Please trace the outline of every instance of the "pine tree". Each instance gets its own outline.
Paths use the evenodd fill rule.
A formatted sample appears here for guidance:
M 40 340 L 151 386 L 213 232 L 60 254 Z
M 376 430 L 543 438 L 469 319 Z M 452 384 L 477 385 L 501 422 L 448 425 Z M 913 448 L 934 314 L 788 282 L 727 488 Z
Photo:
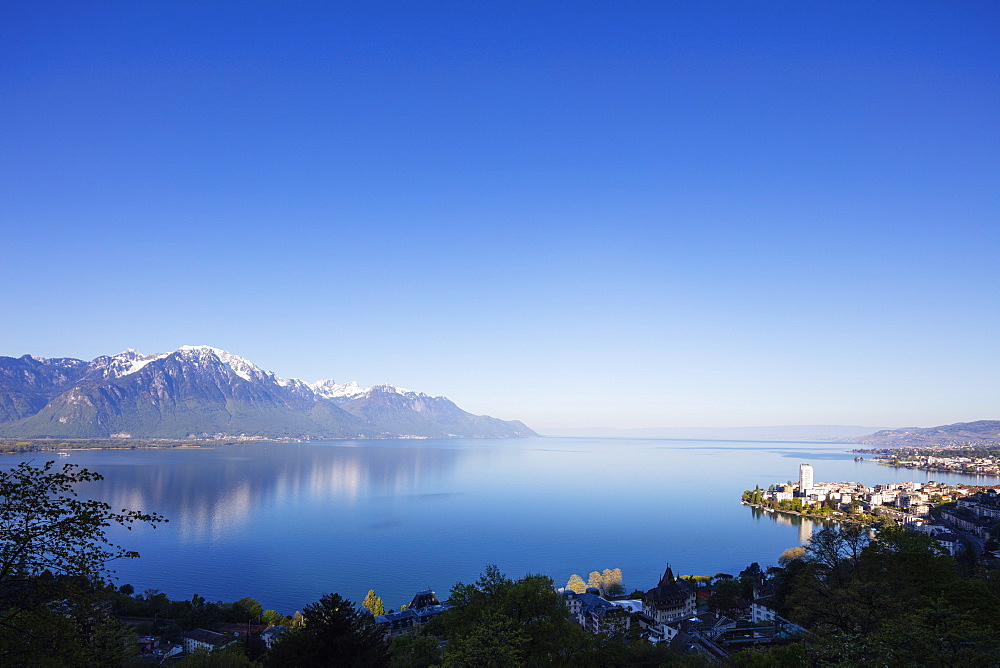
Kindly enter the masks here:
M 352 601 L 342 599 L 338 594 L 326 594 L 318 602 L 305 607 L 302 615 L 304 623 L 301 627 L 284 633 L 268 653 L 266 660 L 268 666 L 282 667 L 291 666 L 388 666 L 390 659 L 384 631 L 368 614 L 356 612 Z

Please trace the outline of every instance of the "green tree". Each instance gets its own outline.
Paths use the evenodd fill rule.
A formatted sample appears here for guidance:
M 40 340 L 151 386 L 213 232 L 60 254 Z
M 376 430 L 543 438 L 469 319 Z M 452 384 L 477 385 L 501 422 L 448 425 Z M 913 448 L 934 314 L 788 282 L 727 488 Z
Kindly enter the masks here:
M 223 611 L 218 604 L 210 602 L 198 594 L 194 594 L 190 601 L 171 602 L 170 606 L 172 610 L 169 614 L 176 619 L 178 624 L 185 629 L 191 629 L 209 627 L 218 622 L 222 621 Z M 238 621 L 248 621 L 245 616 Z
M 392 668 L 429 668 L 441 662 L 441 655 L 438 638 L 428 635 L 421 635 L 415 636 L 401 635 L 393 639 L 390 645 L 391 661 Z
M 271 626 L 282 625 L 288 623 L 284 616 L 272 609 L 268 609 L 262 613 L 261 618 L 262 623 Z
M 362 607 L 370 611 L 374 617 L 380 616 L 385 614 L 385 610 L 383 600 L 377 596 L 374 590 L 369 590 L 365 598 L 362 603 Z
M 118 663 L 127 658 L 128 632 L 111 617 L 93 612 L 112 595 L 110 562 L 139 555 L 109 541 L 104 530 L 110 526 L 152 525 L 165 521 L 160 515 L 128 510 L 116 512 L 105 502 L 79 499 L 74 486 L 103 479 L 98 473 L 69 464 L 58 468 L 50 461 L 38 467 L 24 462 L 0 474 L 0 663 L 44 664 L 55 663 L 79 665 Z
M 464 633 L 449 641 L 442 652 L 442 665 L 446 668 L 504 668 L 525 665 L 525 648 L 529 642 L 525 632 L 518 623 L 509 617 L 498 612 L 485 614 L 480 620 Z
M 561 597 L 554 591 L 551 578 L 541 575 L 527 575 L 516 581 L 509 579 L 494 565 L 489 565 L 475 584 L 458 583 L 451 589 L 450 600 L 456 607 L 441 615 L 441 627 L 449 647 L 457 640 L 456 647 L 467 647 L 468 651 L 485 633 L 496 632 L 499 637 L 510 641 L 509 653 L 502 652 L 502 656 L 523 656 L 531 665 L 556 662 L 565 664 L 588 644 L 587 633 L 569 619 L 568 611 Z M 468 654 L 464 652 L 451 654 L 453 662 Z M 517 634 L 508 631 L 516 628 Z
M 788 611 L 792 618 L 813 631 L 808 637 L 808 652 L 814 665 L 991 665 L 1000 651 L 1000 599 L 982 577 L 961 578 L 954 560 L 943 555 L 939 545 L 928 535 L 888 526 L 860 550 L 852 546 L 852 535 L 840 536 L 820 531 L 810 543 L 805 560 L 788 565 L 794 571 L 786 582 Z
M 351 601 L 344 599 L 337 594 L 326 594 L 316 603 L 306 606 L 302 612 L 302 627 L 284 633 L 271 649 L 266 658 L 267 665 L 272 666 L 308 668 L 314 666 L 336 665 L 341 666 L 383 666 L 389 663 L 390 657 L 383 630 L 376 624 L 370 615 L 358 612 Z
M 263 611 L 262 605 L 255 599 L 251 597 L 244 597 L 234 602 L 231 606 L 233 621 L 241 622 L 251 620 L 258 620 L 262 617 Z
M 104 478 L 96 473 L 71 464 L 64 465 L 60 470 L 53 470 L 54 462 L 50 461 L 39 467 L 23 462 L 12 469 L 0 473 L 0 581 L 7 595 L 12 585 L 26 582 L 46 571 L 52 574 L 83 578 L 96 585 L 109 585 L 112 573 L 107 564 L 118 559 L 139 557 L 138 553 L 111 543 L 106 537 L 105 528 L 115 523 L 128 528 L 139 522 L 153 526 L 165 520 L 159 515 L 127 510 L 112 512 L 110 504 L 98 501 L 78 499 L 73 486 L 80 483 L 99 481 Z

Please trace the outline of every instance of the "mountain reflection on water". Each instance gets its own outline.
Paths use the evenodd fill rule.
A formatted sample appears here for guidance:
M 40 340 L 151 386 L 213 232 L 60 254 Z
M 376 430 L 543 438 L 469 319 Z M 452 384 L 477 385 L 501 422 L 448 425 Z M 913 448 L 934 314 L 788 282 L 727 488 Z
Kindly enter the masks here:
M 352 447 L 343 443 L 331 448 L 295 443 L 286 444 L 227 446 L 223 454 L 209 449 L 185 449 L 182 457 L 172 457 L 180 451 L 143 451 L 164 456 L 140 465 L 102 462 L 100 470 L 105 479 L 99 496 L 116 508 L 154 509 L 175 524 L 180 538 L 185 541 L 213 540 L 242 531 L 264 509 L 282 509 L 293 515 L 314 506 L 335 507 L 354 504 L 365 497 L 410 495 L 446 475 L 460 456 L 467 455 L 469 451 L 412 447 L 404 448 Z
M 140 591 L 155 587 L 178 599 L 197 593 L 211 600 L 234 600 L 246 595 L 287 614 L 332 591 L 356 601 L 374 588 L 392 609 L 410 600 L 415 591 L 430 587 L 444 596 L 456 581 L 473 582 L 487 564 L 496 564 L 510 576 L 544 572 L 563 585 L 571 574 L 621 567 L 626 588 L 652 588 L 668 562 L 677 574 L 735 573 L 754 560 L 764 566 L 775 563 L 782 550 L 802 544 L 814 529 L 810 520 L 756 511 L 740 504 L 741 491 L 797 478 L 799 462 L 813 462 L 817 481 L 895 482 L 932 479 L 983 483 L 978 477 L 926 473 L 855 461 L 848 444 L 640 439 L 543 438 L 498 440 L 476 439 L 337 441 L 301 443 L 258 443 L 202 448 L 73 451 L 68 461 L 102 473 L 104 482 L 80 486 L 81 493 L 108 501 L 114 507 L 156 511 L 171 520 L 156 529 L 111 530 L 111 538 L 143 556 L 115 564 L 120 579 Z M 38 453 L 0 457 L 0 468 L 47 458 Z

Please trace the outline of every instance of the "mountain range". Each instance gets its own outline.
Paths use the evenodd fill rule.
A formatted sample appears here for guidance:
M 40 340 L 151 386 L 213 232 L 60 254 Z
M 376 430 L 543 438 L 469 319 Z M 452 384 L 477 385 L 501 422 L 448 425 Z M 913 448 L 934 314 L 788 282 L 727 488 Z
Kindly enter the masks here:
M 980 420 L 979 421 L 959 423 L 926 428 L 911 427 L 892 430 L 884 430 L 862 437 L 847 439 L 851 442 L 889 447 L 1000 447 L 1000 420 Z
M 329 379 L 310 384 L 297 379 L 283 379 L 234 354 L 210 346 L 184 346 L 173 352 L 145 355 L 133 349 L 88 361 L 71 358 L 0 357 L 0 436 L 32 438 L 45 437 L 92 438 L 122 437 L 143 438 L 235 437 L 240 436 L 272 438 L 529 437 L 538 435 L 522 423 L 469 414 L 444 397 L 433 397 L 387 384 L 364 389 L 355 383 L 338 384 Z

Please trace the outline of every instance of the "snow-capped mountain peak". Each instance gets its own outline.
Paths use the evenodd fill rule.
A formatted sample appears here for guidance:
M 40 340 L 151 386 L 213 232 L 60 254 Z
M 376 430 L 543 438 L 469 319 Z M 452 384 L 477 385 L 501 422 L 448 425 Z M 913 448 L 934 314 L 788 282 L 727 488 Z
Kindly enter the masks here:
M 38 360 L 26 355 L 19 358 L 0 357 L 0 435 L 23 437 L 52 436 L 80 438 L 108 438 L 120 433 L 135 438 L 247 437 L 270 438 L 516 437 L 535 435 L 522 424 L 466 413 L 444 397 L 432 397 L 388 384 L 365 388 L 354 382 L 339 384 L 330 379 L 309 384 L 294 378 L 284 380 L 237 355 L 209 346 L 186 345 L 174 351 L 148 355 L 133 349 L 87 361 L 68 358 Z M 24 395 L 37 396 L 45 401 L 43 406 L 16 400 Z
M 252 381 L 255 377 L 271 375 L 261 369 L 246 359 L 227 351 L 209 346 L 200 346 L 184 345 L 174 352 L 184 356 L 193 355 L 199 357 L 214 356 L 233 371 L 237 375 L 248 381 Z
M 122 352 L 112 356 L 99 357 L 92 362 L 93 366 L 100 370 L 100 376 L 107 379 L 119 378 L 139 371 L 149 363 L 167 356 L 167 353 L 149 355 L 145 355 L 134 349 L 129 348 Z
M 337 384 L 333 379 L 327 379 L 318 381 L 314 383 L 307 383 L 308 387 L 319 396 L 328 399 L 353 399 L 365 394 L 371 388 L 361 388 L 356 381 L 352 381 L 342 384 Z
M 368 389 L 369 393 L 373 390 L 384 393 L 404 395 L 411 394 L 420 394 L 407 389 L 389 384 L 381 384 Z

